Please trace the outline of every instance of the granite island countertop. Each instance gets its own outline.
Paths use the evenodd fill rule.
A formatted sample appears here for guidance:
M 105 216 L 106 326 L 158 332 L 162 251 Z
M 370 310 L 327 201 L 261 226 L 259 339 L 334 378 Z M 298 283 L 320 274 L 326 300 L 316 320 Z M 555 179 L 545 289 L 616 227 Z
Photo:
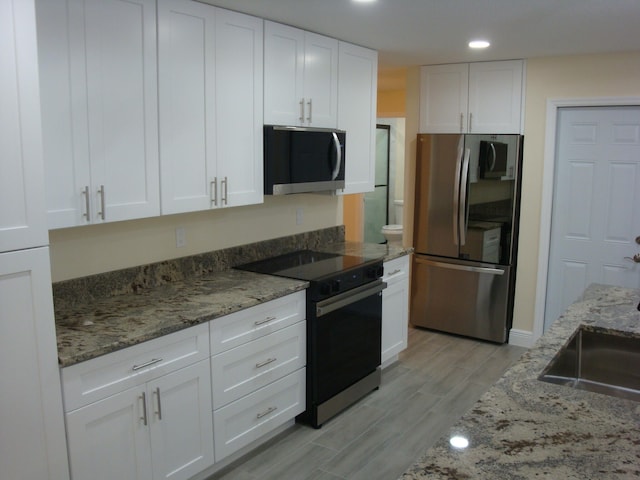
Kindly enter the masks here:
M 85 289 L 81 280 L 64 286 L 55 304 L 55 313 L 59 366 L 65 367 L 134 345 L 299 291 L 307 288 L 308 282 L 226 268 L 214 269 L 208 273 L 192 275 L 183 271 L 192 269 L 203 270 L 201 258 L 195 266 L 167 262 L 119 274 L 101 276 L 93 282 L 110 284 L 99 289 L 118 293 L 93 295 L 91 288 Z M 351 242 L 327 242 L 312 248 L 332 253 L 362 255 L 390 260 L 407 254 L 411 251 L 402 247 Z M 243 246 L 240 254 L 247 253 L 247 247 Z M 152 277 L 157 277 L 161 280 L 156 282 Z
M 406 480 L 431 479 L 572 479 L 621 479 L 640 478 L 640 403 L 539 381 L 538 376 L 579 327 L 614 331 L 621 335 L 640 337 L 640 313 L 636 308 L 640 299 L 640 291 L 592 284 L 585 292 L 536 343 L 446 434 L 399 478 Z M 468 438 L 469 446 L 463 449 L 452 448 L 448 440 L 456 435 Z

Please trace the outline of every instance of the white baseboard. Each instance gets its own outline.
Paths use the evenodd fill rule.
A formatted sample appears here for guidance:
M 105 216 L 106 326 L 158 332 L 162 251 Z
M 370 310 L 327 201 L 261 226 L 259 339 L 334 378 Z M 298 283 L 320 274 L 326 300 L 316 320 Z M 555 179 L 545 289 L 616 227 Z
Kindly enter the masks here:
M 533 332 L 515 329 L 511 329 L 509 335 L 509 344 L 511 345 L 523 347 L 527 348 L 531 348 L 535 342 Z

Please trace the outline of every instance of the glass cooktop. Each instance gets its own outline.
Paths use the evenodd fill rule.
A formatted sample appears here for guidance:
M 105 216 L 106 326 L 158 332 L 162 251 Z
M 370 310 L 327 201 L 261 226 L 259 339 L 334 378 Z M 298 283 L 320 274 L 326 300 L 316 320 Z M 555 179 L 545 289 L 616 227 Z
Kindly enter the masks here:
M 237 266 L 237 269 L 310 281 L 316 281 L 351 269 L 360 267 L 380 261 L 380 258 L 319 252 L 308 250 L 302 250 Z

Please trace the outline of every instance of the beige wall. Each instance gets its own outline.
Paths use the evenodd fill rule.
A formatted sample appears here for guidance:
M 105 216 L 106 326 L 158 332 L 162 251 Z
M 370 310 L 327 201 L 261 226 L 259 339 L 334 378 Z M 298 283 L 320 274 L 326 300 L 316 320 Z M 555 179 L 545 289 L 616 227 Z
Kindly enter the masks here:
M 640 96 L 640 52 L 617 54 L 537 58 L 527 59 L 526 73 L 525 137 L 520 237 L 514 319 L 514 328 L 533 332 L 536 289 L 542 190 L 543 162 L 545 145 L 546 105 L 548 99 Z
M 342 200 L 339 196 L 306 194 L 274 197 L 266 196 L 263 205 L 239 207 L 121 222 L 56 230 L 50 232 L 52 274 L 53 282 L 181 257 L 342 224 Z M 187 246 L 177 249 L 175 229 L 179 227 L 185 228 Z M 296 210 L 302 208 L 303 217 L 300 225 L 296 225 Z

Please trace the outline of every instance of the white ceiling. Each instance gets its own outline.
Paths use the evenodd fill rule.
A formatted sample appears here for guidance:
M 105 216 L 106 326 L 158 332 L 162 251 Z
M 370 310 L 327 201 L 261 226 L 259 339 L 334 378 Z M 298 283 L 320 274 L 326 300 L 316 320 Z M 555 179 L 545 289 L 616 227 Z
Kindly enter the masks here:
M 355 3 L 350 0 L 199 0 L 212 4 L 292 25 L 378 50 L 381 70 L 417 65 L 534 57 L 541 56 L 640 50 L 640 0 L 378 0 L 370 4 Z M 467 46 L 468 41 L 477 37 L 484 37 L 492 43 L 489 49 L 482 51 L 471 51 Z

